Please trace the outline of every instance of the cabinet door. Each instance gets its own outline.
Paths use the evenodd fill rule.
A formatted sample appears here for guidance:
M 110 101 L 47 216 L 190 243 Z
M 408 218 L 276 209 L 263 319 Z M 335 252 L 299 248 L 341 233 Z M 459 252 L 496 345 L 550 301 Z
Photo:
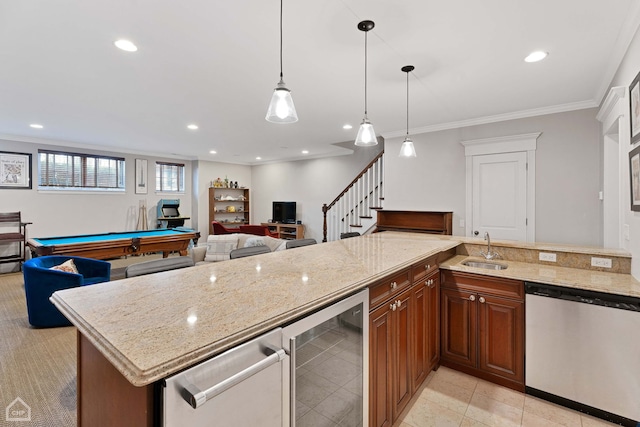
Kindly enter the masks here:
M 414 394 L 421 384 L 439 360 L 439 327 L 440 323 L 439 314 L 440 301 L 439 296 L 439 273 L 435 273 L 414 284 L 412 300 L 414 305 L 412 326 L 413 346 L 412 391 Z
M 422 383 L 428 374 L 428 370 L 429 334 L 428 327 L 429 305 L 429 286 L 416 283 L 412 290 L 412 302 L 414 305 L 413 331 L 412 333 L 414 342 L 413 348 L 412 389 L 413 394 Z
M 476 367 L 476 350 L 477 324 L 476 315 L 477 311 L 474 294 L 464 290 L 457 289 L 441 288 L 441 355 L 442 359 L 471 367 Z
M 479 294 L 477 302 L 478 308 L 479 338 L 478 359 L 479 369 L 522 383 L 524 382 L 524 306 L 523 302 Z
M 410 289 L 398 295 L 395 299 L 396 308 L 393 313 L 394 374 L 393 383 L 393 421 L 407 405 L 412 395 L 411 382 L 412 376 L 411 372 L 412 364 L 412 341 L 411 337 L 412 325 L 411 327 L 412 317 L 411 291 Z
M 392 426 L 392 407 L 391 403 L 392 383 L 392 311 L 389 304 L 385 304 L 370 313 L 370 368 L 369 425 L 373 427 Z

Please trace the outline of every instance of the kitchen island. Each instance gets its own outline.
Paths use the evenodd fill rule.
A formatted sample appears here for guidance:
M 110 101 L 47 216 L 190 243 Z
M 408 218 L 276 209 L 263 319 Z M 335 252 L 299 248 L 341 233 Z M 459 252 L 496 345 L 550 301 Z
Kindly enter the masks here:
M 107 385 L 107 379 L 130 385 L 132 395 L 137 395 L 146 407 L 140 418 L 151 425 L 154 416 L 149 406 L 153 401 L 153 386 L 161 380 L 272 329 L 289 323 L 351 294 L 433 255 L 459 250 L 454 262 L 441 264 L 441 268 L 468 269 L 459 265 L 460 249 L 466 242 L 480 246 L 480 239 L 397 232 L 385 232 L 300 248 L 127 279 L 94 286 L 56 292 L 51 300 L 78 329 L 78 425 L 96 425 L 96 404 L 103 420 L 122 412 L 122 420 L 133 420 L 136 398 L 124 397 L 118 400 L 132 402 L 131 408 L 116 407 L 118 399 L 104 399 L 105 390 L 86 390 L 90 383 Z M 640 284 L 628 274 L 596 272 L 581 278 L 596 286 L 605 286 L 616 291 L 640 297 Z M 538 268 L 536 280 L 540 282 L 567 284 L 579 269 L 569 267 L 566 275 L 551 277 L 558 267 L 545 265 Z M 518 274 L 519 268 L 497 272 L 475 271 L 481 274 Z M 535 245 L 522 245 L 527 250 L 536 250 Z
M 124 410 L 96 394 L 105 392 L 83 388 L 83 383 L 103 374 L 103 380 L 95 382 L 104 384 L 117 376 L 141 390 L 131 390 L 132 396 L 122 400 L 149 402 L 153 399 L 153 383 L 211 357 L 274 328 L 286 324 L 350 295 L 382 278 L 408 267 L 424 258 L 456 247 L 460 243 L 452 239 L 435 239 L 423 234 L 387 232 L 261 255 L 132 278 L 105 284 L 56 292 L 51 300 L 78 329 L 78 425 L 96 425 L 90 411 L 100 411 L 102 420 Z M 132 408 L 128 408 L 122 419 L 132 419 Z M 150 420 L 154 416 L 147 411 L 140 418 Z M 113 372 L 105 372 L 105 362 L 114 367 Z

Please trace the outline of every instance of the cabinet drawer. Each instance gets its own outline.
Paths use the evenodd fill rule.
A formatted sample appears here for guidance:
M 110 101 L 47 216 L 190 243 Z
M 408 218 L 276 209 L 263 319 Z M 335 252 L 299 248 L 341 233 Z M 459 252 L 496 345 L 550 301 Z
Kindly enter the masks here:
M 476 274 L 450 271 L 444 269 L 441 276 L 441 286 L 453 289 L 461 288 L 470 291 L 516 299 L 519 300 L 524 300 L 524 283 L 521 281 L 503 278 L 486 276 Z
M 429 258 L 414 265 L 412 268 L 413 283 L 415 283 L 423 280 L 426 276 L 430 274 L 438 268 L 437 261 L 437 255 Z
M 370 303 L 370 307 L 373 308 L 400 292 L 409 287 L 411 283 L 410 278 L 411 269 L 408 269 L 384 279 L 377 283 L 369 287 Z

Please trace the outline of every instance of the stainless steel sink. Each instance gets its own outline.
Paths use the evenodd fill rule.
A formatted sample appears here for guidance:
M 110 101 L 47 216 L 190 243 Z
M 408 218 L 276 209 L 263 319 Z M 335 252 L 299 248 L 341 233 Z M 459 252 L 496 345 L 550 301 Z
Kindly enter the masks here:
M 508 266 L 503 264 L 494 263 L 478 261 L 465 261 L 461 264 L 470 267 L 476 268 L 480 268 L 496 270 L 502 270 L 507 269 Z

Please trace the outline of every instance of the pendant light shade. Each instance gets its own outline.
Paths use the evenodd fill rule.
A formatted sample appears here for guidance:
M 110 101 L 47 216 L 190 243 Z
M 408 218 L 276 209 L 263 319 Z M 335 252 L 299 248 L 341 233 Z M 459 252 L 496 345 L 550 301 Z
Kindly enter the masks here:
M 283 29 L 283 0 L 281 0 L 280 17 L 280 80 L 275 89 L 265 118 L 268 122 L 284 124 L 297 122 L 298 118 L 297 114 L 290 91 L 285 85 L 283 78 L 283 68 L 282 64 L 283 48 Z
M 404 142 L 403 142 L 400 150 L 399 157 L 409 158 L 417 156 L 413 142 L 409 136 L 409 73 L 415 69 L 415 67 L 411 65 L 409 65 L 402 67 L 402 71 L 406 73 L 407 79 L 407 133 Z
M 266 118 L 267 121 L 275 123 L 293 123 L 298 121 L 298 118 L 293 101 L 290 90 L 286 88 L 285 84 L 281 79 L 274 91 L 272 97 L 267 113 Z
M 364 117 L 359 129 L 355 142 L 355 146 L 364 146 L 364 147 L 377 145 L 377 139 L 372 125 L 367 117 L 367 32 L 374 28 L 375 24 L 373 21 L 367 20 L 359 23 L 357 28 L 365 33 L 365 51 L 364 96 L 365 104 Z

